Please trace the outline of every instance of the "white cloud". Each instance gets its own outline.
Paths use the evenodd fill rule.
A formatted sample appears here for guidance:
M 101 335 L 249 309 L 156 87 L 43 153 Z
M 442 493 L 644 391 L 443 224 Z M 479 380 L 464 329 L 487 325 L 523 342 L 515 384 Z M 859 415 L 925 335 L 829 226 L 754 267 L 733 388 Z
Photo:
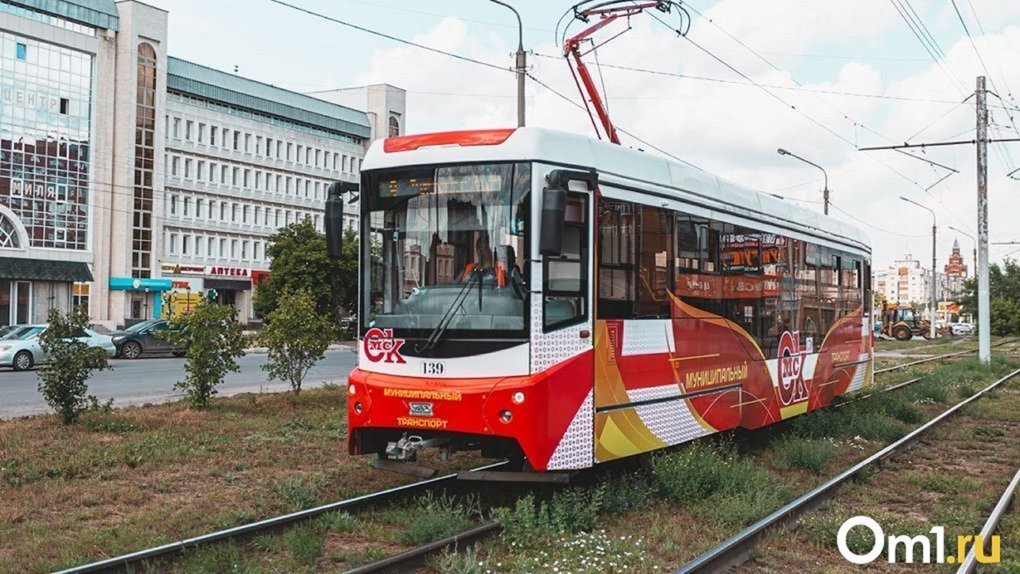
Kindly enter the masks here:
M 873 241 L 876 264 L 885 264 L 909 251 L 923 260 L 930 259 L 930 215 L 898 199 L 902 194 L 929 206 L 939 214 L 939 261 L 945 261 L 956 234 L 947 225 L 976 230 L 974 147 L 934 148 L 912 152 L 960 171 L 928 192 L 923 190 L 947 172 L 896 152 L 862 152 L 790 109 L 790 105 L 858 145 L 898 144 L 952 108 L 944 103 L 872 99 L 772 89 L 786 105 L 756 87 L 659 76 L 602 68 L 614 121 L 654 144 L 726 178 L 767 191 L 785 188 L 784 196 L 819 201 L 821 176 L 814 168 L 775 154 L 776 147 L 785 147 L 826 167 L 835 205 L 891 234 L 866 228 Z M 720 0 L 705 13 L 737 37 L 764 53 L 838 50 L 856 43 L 899 55 L 906 44 L 916 56 L 916 41 L 890 6 L 850 2 Z M 358 83 L 389 82 L 408 89 L 408 121 L 411 132 L 515 125 L 514 75 L 405 46 L 375 51 L 369 72 L 356 79 Z M 598 51 L 601 62 L 740 81 L 740 77 L 668 30 L 642 17 L 633 19 L 633 30 Z M 963 97 L 936 64 L 919 62 L 911 74 L 886 77 L 870 63 L 852 61 L 819 76 L 829 79 L 805 85 L 809 88 L 956 102 Z M 1020 9 L 1005 8 L 1001 2 L 975 1 L 989 35 L 976 40 L 996 80 L 1020 88 L 1020 68 L 998 69 L 1020 49 L 1020 26 L 1001 26 L 1002 18 L 1020 18 Z M 504 44 L 499 36 L 483 34 L 455 18 L 447 18 L 414 40 L 510 68 L 513 46 Z M 697 16 L 690 37 L 763 84 L 793 86 L 789 73 L 772 69 Z M 593 135 L 587 115 L 529 80 L 527 103 L 529 124 Z M 1003 163 L 992 150 L 990 176 L 993 240 L 1020 239 L 1015 213 L 1020 213 L 1020 187 L 1006 179 Z M 956 72 L 970 91 L 981 67 L 954 14 L 951 21 L 933 10 L 929 22 L 947 52 L 947 66 Z M 581 102 L 564 60 L 531 57 L 532 72 L 556 90 Z M 954 135 L 975 125 L 972 105 L 961 106 L 923 132 L 918 141 L 932 141 Z M 541 54 L 559 55 L 559 48 L 549 43 L 530 47 Z M 995 120 L 1009 123 L 1003 110 L 994 110 Z M 1008 250 L 995 248 L 992 257 L 1001 257 Z M 959 236 L 966 252 L 971 241 Z

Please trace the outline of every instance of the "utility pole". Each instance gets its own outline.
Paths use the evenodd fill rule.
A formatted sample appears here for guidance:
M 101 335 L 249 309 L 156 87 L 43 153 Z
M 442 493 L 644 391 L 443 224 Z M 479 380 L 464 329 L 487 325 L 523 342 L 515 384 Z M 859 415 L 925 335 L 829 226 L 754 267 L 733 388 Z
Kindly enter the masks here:
M 984 364 L 989 364 L 991 360 L 990 329 L 990 310 L 988 209 L 987 186 L 987 110 L 985 76 L 978 76 L 976 86 L 977 183 L 978 282 L 978 295 L 977 299 L 978 313 L 979 359 Z
M 984 364 L 989 364 L 991 360 L 990 325 L 989 246 L 987 178 L 987 144 L 992 143 L 1020 141 L 1020 138 L 989 139 L 987 132 L 988 119 L 986 81 L 985 76 L 978 76 L 976 84 L 976 138 L 972 140 L 952 141 L 867 147 L 858 148 L 859 151 L 895 150 L 932 147 L 976 144 L 977 156 L 977 271 L 977 291 L 979 351 L 980 361 Z M 1019 169 L 1007 175 L 1012 177 Z
M 518 11 L 509 4 L 500 0 L 490 0 L 493 2 L 503 6 L 511 10 L 515 15 L 518 21 L 519 33 L 519 42 L 516 54 L 517 94 L 517 115 L 518 127 L 525 127 L 525 79 L 527 71 L 526 54 L 523 48 L 523 28 L 521 19 Z
M 901 200 L 908 202 L 929 211 L 932 215 L 933 219 L 932 232 L 932 263 L 931 290 L 929 299 L 930 311 L 929 315 L 930 329 L 930 339 L 936 339 L 935 315 L 937 310 L 937 280 L 936 261 L 937 263 L 936 250 L 937 224 L 935 212 L 929 208 L 908 198 L 901 196 Z

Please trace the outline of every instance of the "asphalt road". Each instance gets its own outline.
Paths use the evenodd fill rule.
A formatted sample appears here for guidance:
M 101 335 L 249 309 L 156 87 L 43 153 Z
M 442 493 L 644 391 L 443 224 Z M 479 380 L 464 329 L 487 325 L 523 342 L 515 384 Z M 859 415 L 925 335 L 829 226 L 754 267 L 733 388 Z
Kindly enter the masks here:
M 184 359 L 167 357 L 163 358 L 143 358 L 135 360 L 111 359 L 112 370 L 95 373 L 89 382 L 89 392 L 102 400 L 113 398 L 115 407 L 148 403 L 158 403 L 180 398 L 183 394 L 173 389 L 174 383 L 185 378 Z M 0 419 L 46 412 L 51 412 L 37 389 L 38 375 L 36 371 L 15 372 L 8 369 L 0 369 Z M 265 373 L 260 368 L 267 356 L 263 354 L 249 354 L 239 359 L 240 372 L 228 374 L 218 389 L 220 395 L 231 395 L 245 392 L 280 391 L 289 389 L 289 385 L 276 381 L 267 384 Z M 303 388 L 313 388 L 327 382 L 345 383 L 348 374 L 356 364 L 357 355 L 349 349 L 327 351 L 323 360 L 310 370 L 303 384 Z

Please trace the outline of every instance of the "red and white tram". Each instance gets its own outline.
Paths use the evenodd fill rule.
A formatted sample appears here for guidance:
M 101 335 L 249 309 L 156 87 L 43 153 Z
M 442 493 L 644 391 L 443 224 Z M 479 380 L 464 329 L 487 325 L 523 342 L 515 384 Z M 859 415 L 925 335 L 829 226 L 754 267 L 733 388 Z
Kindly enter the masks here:
M 535 471 L 577 469 L 669 446 L 735 427 L 757 428 L 827 405 L 837 396 L 872 382 L 870 247 L 859 229 L 671 160 L 577 135 L 535 128 L 438 133 L 390 138 L 375 143 L 364 160 L 360 193 L 360 293 L 359 360 L 348 384 L 349 453 L 405 457 L 419 444 L 439 444 L 522 460 Z M 338 248 L 343 200 L 334 188 L 326 205 L 330 248 Z

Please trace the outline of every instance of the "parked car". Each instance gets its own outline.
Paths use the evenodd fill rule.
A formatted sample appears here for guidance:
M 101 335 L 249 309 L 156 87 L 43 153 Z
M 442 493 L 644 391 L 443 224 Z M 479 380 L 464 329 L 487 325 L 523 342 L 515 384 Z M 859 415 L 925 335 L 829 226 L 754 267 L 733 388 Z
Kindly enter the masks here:
M 160 353 L 171 353 L 175 356 L 183 356 L 186 350 L 175 346 L 164 338 L 166 334 L 172 331 L 168 321 L 163 319 L 156 319 L 142 322 L 134 325 L 123 331 L 110 334 L 117 351 L 117 356 L 129 359 L 136 359 L 144 355 Z
M 974 333 L 974 328 L 973 324 L 967 323 L 950 323 L 950 329 L 953 335 L 965 335 Z
M 0 367 L 10 367 L 17 371 L 23 371 L 46 362 L 47 358 L 43 351 L 38 336 L 48 328 L 47 324 L 21 326 L 21 328 L 8 333 L 5 338 L 0 339 Z M 75 338 L 84 342 L 91 347 L 102 348 L 111 358 L 116 354 L 116 348 L 109 336 L 100 334 L 90 329 L 83 329 Z

